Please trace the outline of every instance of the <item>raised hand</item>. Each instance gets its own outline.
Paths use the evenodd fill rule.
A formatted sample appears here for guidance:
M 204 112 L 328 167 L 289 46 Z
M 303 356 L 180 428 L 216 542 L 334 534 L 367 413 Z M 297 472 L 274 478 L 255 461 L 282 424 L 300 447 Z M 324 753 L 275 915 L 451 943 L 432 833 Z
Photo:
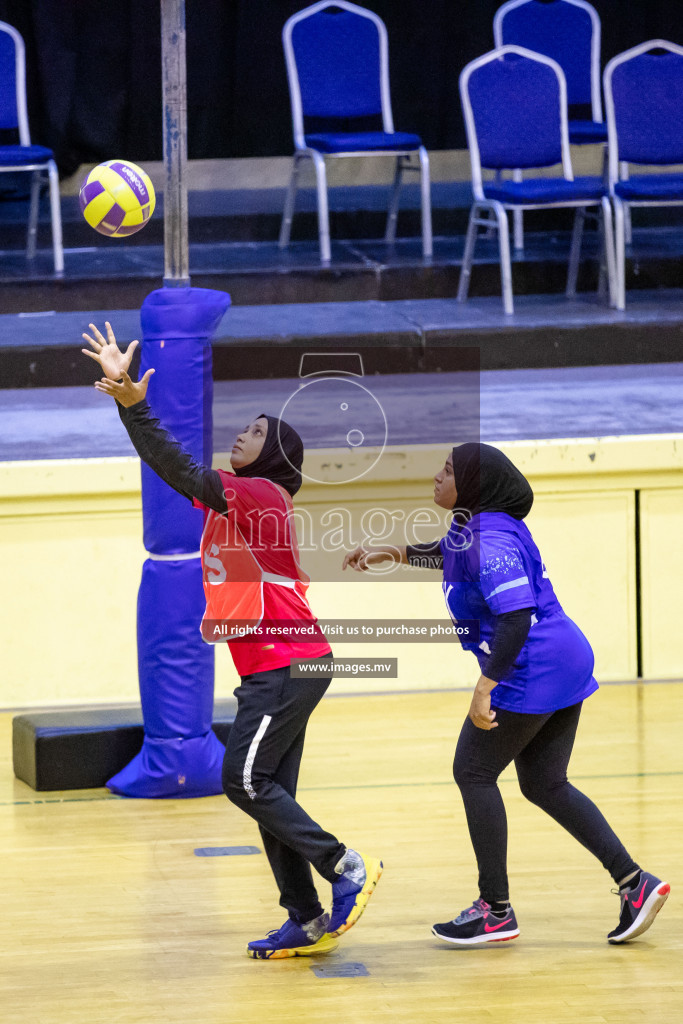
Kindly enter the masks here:
M 107 341 L 94 324 L 88 324 L 95 337 L 83 332 L 82 337 L 91 344 L 94 351 L 83 348 L 82 352 L 100 364 L 107 378 L 114 381 L 119 379 L 129 368 L 134 352 L 139 343 L 136 339 L 130 343 L 124 353 L 118 347 L 114 333 L 109 322 L 105 322 Z
M 134 382 L 125 371 L 121 375 L 123 379 L 120 383 L 106 377 L 94 383 L 95 389 L 114 398 L 125 407 L 129 407 L 141 401 L 145 398 L 150 377 L 156 371 L 150 368 L 139 382 Z

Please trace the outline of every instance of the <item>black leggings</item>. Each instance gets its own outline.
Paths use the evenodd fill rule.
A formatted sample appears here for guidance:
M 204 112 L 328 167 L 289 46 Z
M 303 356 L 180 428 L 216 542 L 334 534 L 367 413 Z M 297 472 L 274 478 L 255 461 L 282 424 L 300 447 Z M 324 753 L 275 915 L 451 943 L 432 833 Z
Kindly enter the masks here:
M 514 760 L 521 791 L 526 798 L 543 809 L 592 853 L 596 856 L 617 883 L 638 868 L 596 805 L 567 781 L 567 769 L 574 742 L 582 705 L 578 703 L 565 709 L 542 715 L 522 714 L 496 708 L 498 727 L 488 731 L 477 728 L 469 718 L 465 720 L 456 749 L 453 772 L 463 798 L 470 835 L 478 865 L 480 896 L 489 902 L 509 900 L 507 870 L 507 819 L 497 780 L 502 771 Z

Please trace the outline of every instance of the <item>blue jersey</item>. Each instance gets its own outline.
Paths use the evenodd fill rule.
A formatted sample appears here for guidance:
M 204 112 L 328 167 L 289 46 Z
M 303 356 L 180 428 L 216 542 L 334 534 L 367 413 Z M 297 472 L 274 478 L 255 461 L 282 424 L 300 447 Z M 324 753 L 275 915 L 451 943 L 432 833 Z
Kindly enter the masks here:
M 508 674 L 491 693 L 491 705 L 520 713 L 541 714 L 567 707 L 583 700 L 599 687 L 593 676 L 594 658 L 591 646 L 579 628 L 564 612 L 555 594 L 539 552 L 526 525 L 505 513 L 481 512 L 464 527 L 454 520 L 448 533 L 441 541 L 443 560 L 443 588 L 449 612 L 453 620 L 477 619 L 480 624 L 479 642 L 462 643 L 464 648 L 474 652 L 482 668 L 486 662 L 498 615 L 523 608 L 533 609 L 528 638 Z

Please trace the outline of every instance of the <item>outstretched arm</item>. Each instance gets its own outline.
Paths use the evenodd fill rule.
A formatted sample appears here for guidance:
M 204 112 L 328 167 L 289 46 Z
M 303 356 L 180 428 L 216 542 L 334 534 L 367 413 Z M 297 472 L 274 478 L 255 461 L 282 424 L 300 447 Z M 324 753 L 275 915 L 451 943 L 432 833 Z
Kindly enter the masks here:
M 374 546 L 359 546 L 345 556 L 342 566 L 344 570 L 349 567 L 359 572 L 367 571 L 371 566 L 387 561 L 406 564 L 406 548 L 393 545 L 376 545 Z
M 119 404 L 120 417 L 139 456 L 148 465 L 171 487 L 188 498 L 196 498 L 206 506 L 224 514 L 228 509 L 223 483 L 218 472 L 199 463 L 161 424 L 154 416 L 145 399 L 128 407 Z
M 228 511 L 222 479 L 217 472 L 199 463 L 161 424 L 153 415 L 146 400 L 147 387 L 154 370 L 150 368 L 139 382 L 134 382 L 126 371 L 137 342 L 132 342 L 125 353 L 120 353 L 111 326 L 107 324 L 108 343 L 94 326 L 90 325 L 96 337 L 83 334 L 95 350 L 95 355 L 87 350 L 82 350 L 97 360 L 108 375 L 94 383 L 97 390 L 116 399 L 121 419 L 138 454 L 169 486 L 190 499 L 196 498 L 205 505 L 219 512 Z M 122 379 L 118 381 L 109 375 L 115 373 Z
M 350 567 L 359 572 L 367 571 L 374 564 L 390 561 L 422 568 L 443 569 L 443 558 L 439 540 L 430 543 L 404 546 L 388 545 L 360 546 L 345 556 L 342 568 Z
M 433 542 L 421 544 L 408 545 L 406 549 L 406 560 L 410 565 L 422 568 L 437 569 L 443 569 L 443 556 L 439 540 Z

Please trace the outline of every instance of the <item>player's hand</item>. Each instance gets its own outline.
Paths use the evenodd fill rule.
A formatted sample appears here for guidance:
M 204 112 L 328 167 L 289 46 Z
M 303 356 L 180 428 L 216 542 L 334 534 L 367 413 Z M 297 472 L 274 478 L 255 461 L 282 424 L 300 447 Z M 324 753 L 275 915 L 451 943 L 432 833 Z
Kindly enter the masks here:
M 477 728 L 488 731 L 499 726 L 495 720 L 496 716 L 496 712 L 491 709 L 491 703 L 490 690 L 477 684 L 472 699 L 468 716 Z
M 83 348 L 82 352 L 100 364 L 107 378 L 114 381 L 119 380 L 129 367 L 135 350 L 139 343 L 136 339 L 130 343 L 124 353 L 118 347 L 114 333 L 109 322 L 105 322 L 107 340 L 93 323 L 89 324 L 94 337 L 86 333 L 81 334 L 83 338 L 90 343 L 94 351 Z
M 374 564 L 378 564 L 387 560 L 395 560 L 393 555 L 389 552 L 380 550 L 374 551 L 369 550 L 360 545 L 353 551 L 347 554 L 344 559 L 342 566 L 343 571 L 348 567 L 360 572 L 366 571 Z
M 113 397 L 124 407 L 129 407 L 136 404 L 145 398 L 150 377 L 156 371 L 150 368 L 139 382 L 134 382 L 125 371 L 121 374 L 123 379 L 119 383 L 106 377 L 94 383 L 95 389 Z

